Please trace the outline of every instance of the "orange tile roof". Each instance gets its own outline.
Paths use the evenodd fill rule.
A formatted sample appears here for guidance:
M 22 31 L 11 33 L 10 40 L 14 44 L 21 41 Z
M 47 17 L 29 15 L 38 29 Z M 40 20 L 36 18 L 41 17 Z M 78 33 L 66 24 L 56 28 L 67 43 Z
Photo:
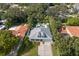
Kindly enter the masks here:
M 18 36 L 20 38 L 24 38 L 25 34 L 28 30 L 28 28 L 29 30 L 28 25 L 24 24 L 21 25 L 16 27 L 16 30 L 12 30 L 12 34 Z
M 79 26 L 66 26 L 66 29 L 65 30 L 61 30 L 61 33 L 66 33 L 70 35 L 71 36 L 79 37 Z
M 66 27 L 68 31 L 69 31 L 72 36 L 74 36 L 79 37 L 79 26 L 68 26 Z

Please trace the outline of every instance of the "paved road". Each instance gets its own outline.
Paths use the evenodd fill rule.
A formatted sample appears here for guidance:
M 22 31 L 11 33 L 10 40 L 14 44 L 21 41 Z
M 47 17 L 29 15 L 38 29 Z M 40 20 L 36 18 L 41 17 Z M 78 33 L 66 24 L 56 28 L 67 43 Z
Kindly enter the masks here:
M 38 47 L 38 55 L 41 56 L 52 56 L 52 52 L 51 43 L 49 42 L 45 42 L 44 45 L 41 41 L 40 44 Z

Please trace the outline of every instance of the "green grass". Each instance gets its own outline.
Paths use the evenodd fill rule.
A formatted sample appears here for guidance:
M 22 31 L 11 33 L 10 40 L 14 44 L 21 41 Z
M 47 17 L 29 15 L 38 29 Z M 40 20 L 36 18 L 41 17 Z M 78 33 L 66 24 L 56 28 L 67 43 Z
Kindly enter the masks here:
M 26 51 L 21 55 L 24 56 L 37 56 L 38 54 L 38 50 L 37 46 L 35 47 L 34 47 L 27 52 Z
M 21 47 L 21 48 L 18 52 L 18 56 L 37 56 L 38 54 L 38 46 L 36 45 L 32 47 L 27 49 L 28 48 L 25 48 Z
M 53 44 L 52 46 L 52 50 L 53 56 L 59 56 L 57 53 L 58 51 L 54 46 Z

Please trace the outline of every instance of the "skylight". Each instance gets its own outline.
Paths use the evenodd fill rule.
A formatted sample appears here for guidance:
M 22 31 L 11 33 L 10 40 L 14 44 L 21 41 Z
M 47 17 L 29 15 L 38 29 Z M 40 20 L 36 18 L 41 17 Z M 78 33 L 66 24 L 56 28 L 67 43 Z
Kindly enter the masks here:
M 39 38 L 46 38 L 47 36 L 45 33 L 41 32 L 39 32 L 38 35 Z

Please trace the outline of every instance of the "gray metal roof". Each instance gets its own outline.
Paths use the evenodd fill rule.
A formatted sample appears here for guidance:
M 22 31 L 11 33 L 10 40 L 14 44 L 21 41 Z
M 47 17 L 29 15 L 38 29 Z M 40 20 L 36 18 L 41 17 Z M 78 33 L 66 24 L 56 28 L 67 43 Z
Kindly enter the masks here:
M 37 27 L 35 27 L 35 28 L 31 30 L 29 37 L 29 39 L 44 39 L 51 40 L 52 39 L 52 35 L 51 35 L 49 27 L 39 26 Z

